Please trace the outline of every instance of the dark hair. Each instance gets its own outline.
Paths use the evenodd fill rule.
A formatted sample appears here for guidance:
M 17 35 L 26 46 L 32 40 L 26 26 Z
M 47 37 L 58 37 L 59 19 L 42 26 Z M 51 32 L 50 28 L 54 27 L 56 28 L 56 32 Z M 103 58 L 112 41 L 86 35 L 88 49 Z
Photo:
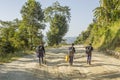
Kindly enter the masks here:
M 88 45 L 93 45 L 91 43 Z
M 74 45 L 74 43 L 71 44 Z

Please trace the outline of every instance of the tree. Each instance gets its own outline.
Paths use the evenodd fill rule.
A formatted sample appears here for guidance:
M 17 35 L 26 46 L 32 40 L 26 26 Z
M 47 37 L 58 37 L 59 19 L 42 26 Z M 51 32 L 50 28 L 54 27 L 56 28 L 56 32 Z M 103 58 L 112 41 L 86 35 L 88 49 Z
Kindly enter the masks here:
M 43 30 L 45 27 L 44 23 L 43 25 L 44 14 L 42 8 L 41 10 L 41 6 L 40 3 L 35 1 L 36 0 L 28 0 L 23 6 L 21 10 L 22 18 L 22 22 L 21 27 L 25 28 L 26 29 L 26 33 L 29 33 L 25 35 L 27 36 L 26 37 L 28 38 L 28 44 L 30 44 L 32 48 L 33 45 L 35 45 L 36 39 L 37 38 L 41 39 L 38 35 L 42 28 Z M 40 37 L 42 37 L 41 35 Z
M 45 20 L 50 23 L 50 28 L 49 32 L 47 32 L 48 41 L 48 45 L 52 46 L 55 45 L 59 45 L 59 43 L 61 43 L 63 37 L 64 37 L 68 30 L 68 21 L 70 21 L 70 11 L 69 13 L 70 9 L 66 6 L 60 6 L 59 2 L 55 2 L 54 4 L 53 2 L 53 5 L 49 7 L 44 10 L 45 16 Z
M 17 22 L 11 21 L 0 21 L 1 26 L 0 31 L 0 39 L 1 37 L 0 44 L 1 42 L 0 47 L 0 52 L 4 54 L 11 53 L 9 52 L 14 52 L 15 50 L 13 43 L 14 45 L 14 39 L 15 41 L 14 36 L 14 35 L 16 31 L 17 27 L 15 23 Z
M 112 22 L 110 21 L 115 21 L 119 19 L 120 17 L 119 13 L 120 15 L 120 0 L 100 0 L 100 7 L 97 7 L 94 11 L 94 15 L 97 21 L 97 22 L 101 24 L 102 22 L 102 24 Z

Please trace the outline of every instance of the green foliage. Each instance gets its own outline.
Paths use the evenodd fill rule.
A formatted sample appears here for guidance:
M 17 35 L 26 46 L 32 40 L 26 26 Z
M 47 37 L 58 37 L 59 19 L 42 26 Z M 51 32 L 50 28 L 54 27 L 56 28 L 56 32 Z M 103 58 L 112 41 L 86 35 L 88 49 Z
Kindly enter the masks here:
M 120 15 L 120 0 L 100 0 L 100 7 L 97 7 L 94 11 L 94 16 L 99 24 L 105 25 L 103 24 L 108 24 L 108 22 L 115 21 L 117 21 L 120 17 L 119 13 Z
M 100 47 L 102 49 L 108 48 L 111 49 L 115 49 L 114 50 L 119 47 L 120 47 L 119 45 L 120 45 L 119 41 L 120 39 L 120 34 L 119 36 L 120 32 L 120 26 L 119 28 L 120 24 L 120 21 L 116 21 L 118 22 L 113 22 L 115 23 L 110 26 L 109 27 L 105 34 L 105 41 L 102 43 L 105 44 Z
M 44 23 L 43 25 L 44 14 L 42 8 L 41 10 L 41 6 L 40 3 L 35 1 L 36 0 L 28 0 L 23 6 L 21 10 L 21 14 L 23 19 L 20 26 L 19 33 L 20 35 L 21 33 L 20 37 L 23 37 L 23 42 L 26 42 L 24 43 L 29 42 L 25 45 L 29 44 L 29 48 L 32 48 L 35 44 L 36 46 L 36 39 L 38 41 L 39 38 L 39 42 L 42 40 L 41 29 L 44 29 L 45 27 Z M 25 33 L 22 33 L 23 32 Z
M 14 48 L 10 42 L 8 40 L 7 42 L 3 42 L 0 47 L 0 52 L 3 57 L 7 54 L 12 53 L 14 53 Z
M 66 20 L 70 21 L 70 10 L 68 6 L 61 6 L 59 2 L 57 0 L 54 4 L 53 2 L 53 5 L 49 7 L 48 7 L 44 10 L 45 18 L 46 21 L 48 22 L 52 21 L 50 20 L 53 19 L 56 14 L 63 15 L 66 17 Z
M 9 60 L 6 58 L 9 58 L 12 54 L 12 56 L 16 54 L 13 52 L 23 51 L 27 49 L 34 48 L 32 47 L 38 45 L 41 40 L 42 42 L 42 38 L 43 36 L 41 30 L 43 30 L 45 27 L 44 23 L 43 25 L 44 14 L 42 8 L 41 10 L 41 6 L 40 3 L 35 1 L 36 0 L 27 0 L 27 1 L 23 6 L 21 10 L 22 20 L 15 19 L 12 21 L 4 21 L 0 20 L 0 60 L 7 59 L 5 60 Z
M 63 7 L 64 6 L 59 6 L 61 5 L 57 2 L 53 3 L 53 5 L 45 9 L 44 14 L 45 12 L 45 20 L 50 23 L 50 28 L 49 32 L 47 32 L 48 41 L 48 45 L 52 46 L 55 45 L 59 45 L 57 44 L 61 43 L 63 37 L 64 37 L 68 30 L 68 21 L 70 21 L 70 11 L 69 13 L 70 10 L 67 6 Z
M 90 35 L 93 28 L 93 24 L 90 24 L 87 30 L 82 32 L 77 38 L 75 42 L 77 44 L 81 44 L 85 43 L 85 40 L 89 39 Z M 93 37 L 92 36 L 90 40 L 89 40 L 90 42 L 89 43 L 93 41 Z
M 56 44 L 54 45 L 57 45 L 61 42 L 63 37 L 66 33 L 68 30 L 68 25 L 65 17 L 60 15 L 57 15 L 57 13 L 51 22 L 50 29 L 51 30 L 47 33 L 48 39 L 48 44 L 52 46 L 52 45 Z
M 95 18 L 92 24 L 88 26 L 88 29 L 81 34 L 77 39 L 76 43 L 81 43 L 79 42 L 86 43 L 93 43 L 93 46 L 96 48 L 100 48 L 98 49 L 104 50 L 109 49 L 118 50 L 120 46 L 119 47 L 120 43 L 119 41 L 120 39 L 120 35 L 119 37 L 120 31 L 120 14 L 119 16 L 120 12 L 120 0 L 100 0 L 100 7 L 97 7 L 94 11 L 94 16 Z M 86 36 L 87 35 L 89 36 Z
M 80 40 L 81 40 L 82 41 L 81 42 L 89 44 L 87 43 L 93 43 L 93 46 L 96 48 L 98 48 L 102 50 L 110 49 L 115 50 L 115 49 L 120 47 L 119 45 L 120 45 L 119 41 L 120 39 L 120 34 L 119 36 L 120 32 L 120 26 L 119 28 L 120 24 L 120 21 L 119 20 L 115 22 L 110 24 L 111 25 L 109 25 L 105 27 L 99 27 L 98 29 L 98 25 L 94 24 L 92 29 L 90 33 L 88 38 L 87 39 L 83 39 L 84 34 L 81 34 L 82 36 L 78 37 L 80 39 L 78 42 L 76 43 L 80 42 Z
M 0 36 L 1 37 L 0 44 L 1 42 L 0 47 L 0 54 L 4 56 L 5 55 L 7 54 L 15 51 L 15 49 L 14 45 L 13 45 L 15 41 L 14 36 L 15 33 L 17 29 L 17 27 L 14 20 L 13 22 L 11 21 L 5 21 L 7 22 L 3 21 L 0 21 L 0 23 L 2 26 L 0 29 L 0 33 L 1 31 Z

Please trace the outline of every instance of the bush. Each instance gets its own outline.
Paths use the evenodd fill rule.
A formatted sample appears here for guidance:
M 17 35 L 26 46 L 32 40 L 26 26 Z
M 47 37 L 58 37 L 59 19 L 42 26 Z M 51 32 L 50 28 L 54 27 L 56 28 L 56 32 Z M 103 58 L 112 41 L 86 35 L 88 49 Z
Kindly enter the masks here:
M 14 53 L 14 48 L 9 41 L 5 42 L 2 42 L 1 46 L 0 47 L 0 52 L 2 55 L 3 56 L 10 53 Z

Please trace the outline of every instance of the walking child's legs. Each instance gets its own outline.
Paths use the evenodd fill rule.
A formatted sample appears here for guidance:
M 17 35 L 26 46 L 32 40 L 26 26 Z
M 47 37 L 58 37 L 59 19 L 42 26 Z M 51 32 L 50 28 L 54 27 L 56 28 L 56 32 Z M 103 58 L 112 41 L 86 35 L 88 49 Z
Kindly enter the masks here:
M 89 62 L 89 55 L 87 53 L 87 65 Z
M 41 63 L 44 63 L 43 57 L 39 57 L 39 63 L 41 66 Z
M 41 61 L 39 56 L 39 65 L 41 65 Z
M 87 57 L 87 65 L 88 63 L 91 64 L 91 56 L 89 54 Z
M 69 62 L 71 66 L 73 63 L 73 56 L 69 56 Z
M 44 63 L 43 58 L 44 57 L 40 57 L 42 58 L 42 63 Z

